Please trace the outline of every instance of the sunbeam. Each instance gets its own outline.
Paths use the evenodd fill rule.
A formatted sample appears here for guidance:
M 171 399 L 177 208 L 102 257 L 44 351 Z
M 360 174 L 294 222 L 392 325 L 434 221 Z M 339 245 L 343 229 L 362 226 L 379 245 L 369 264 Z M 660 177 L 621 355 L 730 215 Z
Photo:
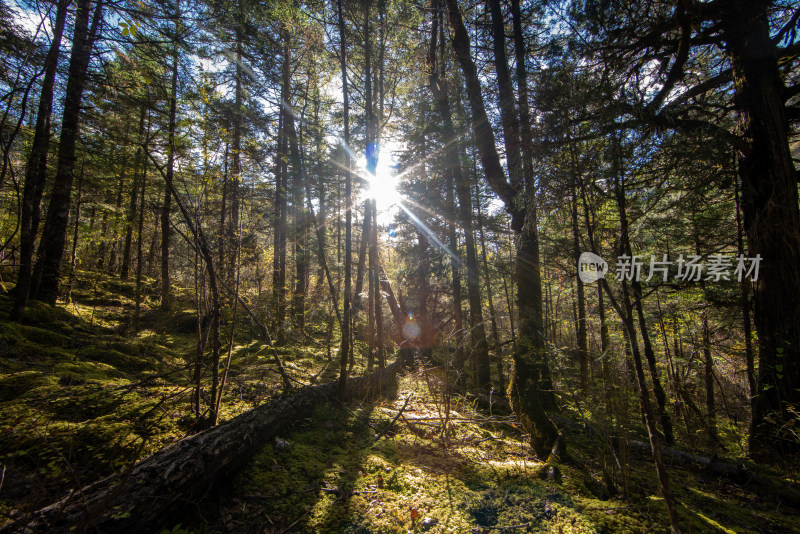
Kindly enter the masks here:
M 403 204 L 402 200 L 398 205 L 409 217 L 414 225 L 421 231 L 437 246 L 456 261 L 459 265 L 463 265 L 462 260 L 454 253 L 440 240 L 436 236 L 431 229 Z

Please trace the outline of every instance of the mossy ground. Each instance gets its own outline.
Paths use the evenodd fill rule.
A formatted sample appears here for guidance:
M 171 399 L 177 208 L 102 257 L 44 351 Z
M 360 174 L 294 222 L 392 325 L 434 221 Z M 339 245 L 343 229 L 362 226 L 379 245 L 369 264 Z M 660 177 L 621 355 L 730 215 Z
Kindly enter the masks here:
M 191 366 L 196 354 L 196 318 L 188 291 L 175 287 L 175 312 L 161 313 L 145 299 L 138 328 L 133 328 L 135 284 L 88 272 L 80 273 L 69 304 L 52 307 L 32 300 L 21 324 L 7 321 L 12 299 L 0 294 L 0 481 L 0 524 L 61 497 L 68 490 L 127 468 L 132 462 L 192 432 Z M 223 421 L 255 406 L 279 391 L 279 382 L 265 346 L 246 335 L 234 341 L 230 373 L 220 413 Z M 315 355 L 297 351 L 283 349 L 282 354 L 292 368 L 305 368 Z M 304 378 L 299 370 L 292 376 Z
M 468 397 L 452 396 L 446 435 L 443 431 L 442 387 L 433 374 L 417 370 L 403 376 L 398 397 L 367 404 L 320 405 L 313 415 L 258 451 L 246 468 L 230 477 L 187 513 L 164 521 L 171 532 L 302 532 L 306 533 L 509 532 L 664 532 L 668 524 L 651 460 L 633 456 L 626 465 L 630 494 L 626 500 L 615 496 L 607 477 L 612 458 L 607 446 L 591 428 L 591 421 L 567 429 L 571 462 L 560 466 L 560 477 L 548 481 L 542 464 L 534 459 L 512 417 L 483 414 Z M 0 523 L 60 498 L 68 490 L 129 466 L 132 462 L 192 432 L 190 369 L 196 350 L 195 317 L 188 292 L 176 291 L 176 311 L 163 315 L 145 302 L 138 330 L 133 328 L 133 285 L 83 272 L 67 306 L 50 307 L 33 302 L 22 325 L 6 321 L 11 300 L 0 295 Z M 799 517 L 795 511 L 750 488 L 685 467 L 674 466 L 669 470 L 685 532 L 796 532 Z M 233 346 L 230 378 L 221 413 L 223 421 L 265 401 L 279 391 L 279 380 L 267 350 L 242 329 Z M 312 340 L 304 347 L 278 349 L 290 376 L 304 383 L 321 383 L 334 379 L 337 365 L 327 359 L 327 347 Z M 749 465 L 763 474 L 784 479 L 786 473 Z M 404 414 L 388 427 L 410 395 Z
M 281 438 L 261 449 L 248 466 L 196 507 L 199 513 L 181 523 L 193 532 L 409 533 L 530 532 L 575 533 L 632 533 L 668 531 L 668 521 L 651 461 L 634 458 L 628 467 L 631 495 L 626 500 L 612 495 L 604 481 L 600 441 L 588 430 L 570 429 L 569 440 L 572 461 L 561 466 L 559 479 L 547 480 L 543 464 L 532 458 L 524 437 L 507 417 L 488 417 L 464 399 L 453 399 L 447 437 L 442 434 L 444 408 L 422 372 L 403 376 L 398 398 L 372 404 L 325 405 Z M 684 532 L 796 532 L 797 514 L 726 480 L 675 466 L 670 469 Z M 402 415 L 381 439 L 375 440 L 392 421 L 409 395 L 413 395 Z

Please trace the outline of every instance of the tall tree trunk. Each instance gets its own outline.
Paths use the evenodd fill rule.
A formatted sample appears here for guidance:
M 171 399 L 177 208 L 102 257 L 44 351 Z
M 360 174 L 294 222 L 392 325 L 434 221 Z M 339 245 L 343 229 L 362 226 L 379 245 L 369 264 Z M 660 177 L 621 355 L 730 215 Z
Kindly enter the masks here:
M 71 0 L 59 0 L 56 9 L 56 15 L 50 47 L 44 61 L 44 76 L 40 95 L 33 139 L 27 164 L 20 216 L 20 256 L 14 304 L 10 316 L 11 320 L 20 320 L 27 304 L 30 290 L 33 266 L 33 255 L 35 238 L 38 227 L 40 204 L 46 181 L 47 167 L 47 159 L 50 141 L 50 129 L 55 76 L 68 6 Z
M 751 310 L 749 296 L 751 282 L 744 277 L 740 282 L 740 305 L 742 313 L 742 318 L 745 347 L 745 361 L 749 392 L 751 424 L 750 432 L 752 435 L 756 421 L 756 397 L 758 393 L 754 360 L 754 353 L 752 339 L 752 333 Z M 739 192 L 739 176 L 735 183 L 735 201 L 737 232 L 737 251 L 740 257 L 744 255 L 744 245 L 741 215 L 741 206 Z
M 347 381 L 347 366 L 352 347 L 352 320 L 351 316 L 352 312 L 351 300 L 352 294 L 352 189 L 351 163 L 349 153 L 350 138 L 349 115 L 349 100 L 347 74 L 347 59 L 346 28 L 343 15 L 342 0 L 337 0 L 337 8 L 340 43 L 340 65 L 342 81 L 343 104 L 345 175 L 345 203 L 346 207 L 345 234 L 344 291 L 343 301 L 342 336 L 340 351 L 340 371 L 338 383 L 338 394 L 345 395 Z
M 538 233 L 534 210 L 522 210 L 518 207 L 526 205 L 525 198 L 518 198 L 520 192 L 507 181 L 495 146 L 495 138 L 486 114 L 477 70 L 470 54 L 469 36 L 463 22 L 457 0 L 446 0 L 453 34 L 453 47 L 464 75 L 471 112 L 471 122 L 486 180 L 505 204 L 512 216 L 512 224 L 518 240 L 516 259 L 518 302 L 520 309 L 520 334 L 514 358 L 515 367 L 512 382 L 509 387 L 512 403 L 525 428 L 531 433 L 531 445 L 538 456 L 546 459 L 558 436 L 558 430 L 545 413 L 539 386 L 545 354 L 545 346 L 542 329 L 541 288 L 539 261 Z
M 439 17 L 435 17 L 434 22 L 429 57 L 432 68 L 430 83 L 437 109 L 442 119 L 443 140 L 445 147 L 445 163 L 454 180 L 458 202 L 459 219 L 465 234 L 467 288 L 470 311 L 470 338 L 477 371 L 476 379 L 478 386 L 486 388 L 491 385 L 491 365 L 483 317 L 480 290 L 480 279 L 472 218 L 472 200 L 469 180 L 463 173 L 459 157 L 463 149 L 454 128 L 448 94 L 448 88 L 445 76 L 446 67 L 443 53 L 438 68 L 436 62 L 436 48 Z M 442 28 L 441 39 L 444 40 L 444 32 Z
M 464 341 L 465 337 L 462 306 L 461 263 L 457 256 L 458 246 L 455 224 L 457 213 L 454 197 L 454 187 L 452 175 L 449 168 L 445 167 L 443 171 L 446 177 L 446 200 L 448 208 L 448 247 L 455 254 L 449 258 L 452 272 L 453 316 L 455 327 L 455 340 L 456 348 L 454 358 L 456 368 L 463 369 L 466 357 L 464 347 Z
M 72 42 L 72 47 L 64 105 L 56 175 L 40 244 L 37 265 L 35 269 L 32 295 L 37 299 L 52 304 L 56 302 L 70 208 L 72 187 L 76 157 L 76 146 L 79 135 L 81 104 L 88 66 L 97 31 L 102 22 L 102 0 L 97 1 L 89 26 L 90 6 L 89 0 L 79 0 Z
M 138 325 L 141 303 L 141 291 L 144 262 L 143 251 L 143 233 L 145 213 L 145 194 L 147 183 L 147 171 L 148 167 L 146 158 L 144 158 L 142 163 L 141 182 L 139 192 L 139 212 L 137 224 L 137 260 L 135 290 L 135 299 L 134 328 L 138 330 Z M 144 139 L 149 138 L 150 124 L 148 113 L 148 123 L 146 129 L 147 134 Z M 142 150 L 147 151 L 146 145 Z
M 306 247 L 307 217 L 304 204 L 304 174 L 302 170 L 301 154 L 294 122 L 294 118 L 288 101 L 282 105 L 289 107 L 285 115 L 285 126 L 290 149 L 290 160 L 292 168 L 292 198 L 294 221 L 294 230 L 293 234 L 295 266 L 295 276 L 292 300 L 292 322 L 297 334 L 302 334 L 304 328 L 306 283 L 308 274 L 308 261 Z M 288 40 L 285 45 L 286 59 L 290 57 Z
M 714 387 L 714 370 L 707 311 L 704 311 L 702 317 L 702 328 L 703 352 L 704 366 L 707 422 L 708 426 L 710 444 L 714 447 L 719 446 L 719 439 L 717 434 L 716 413 L 716 407 Z
M 374 296 L 375 334 L 375 343 L 378 367 L 384 368 L 386 364 L 382 303 L 380 284 L 380 261 L 377 234 L 377 216 L 376 201 L 373 201 L 373 231 L 371 249 L 372 247 L 372 261 L 371 270 L 374 281 Z
M 482 214 L 480 193 L 478 187 L 477 176 L 475 176 L 474 186 L 475 186 L 477 214 L 477 225 L 479 230 L 479 234 L 481 250 L 481 259 L 485 275 L 486 291 L 489 310 L 492 336 L 492 342 L 495 348 L 498 379 L 497 379 L 500 392 L 503 396 L 506 390 L 503 352 L 501 348 L 493 296 L 491 274 L 487 257 L 486 242 Z
M 513 87 L 511 83 L 505 46 L 505 31 L 501 5 L 499 0 L 490 0 L 489 5 L 492 27 L 494 60 L 497 76 L 499 104 L 505 144 L 508 170 L 511 188 L 524 195 L 525 213 L 521 213 L 516 217 L 518 226 L 524 219 L 532 218 L 533 222 L 527 223 L 527 230 L 530 234 L 529 241 L 528 261 L 535 262 L 523 268 L 524 275 L 533 277 L 531 288 L 534 292 L 535 305 L 538 316 L 537 323 L 542 327 L 540 264 L 538 230 L 538 220 L 532 174 L 532 167 L 526 180 L 520 136 L 520 119 L 516 109 Z M 555 397 L 543 339 L 540 352 L 537 356 L 542 382 L 542 399 L 547 408 L 556 409 Z M 532 155 L 528 154 L 527 160 L 531 159 Z
M 633 307 L 627 282 L 623 280 L 622 285 L 625 310 L 617 310 L 624 322 L 633 359 L 637 386 L 650 444 L 661 491 L 667 508 L 672 534 L 678 534 L 680 530 L 675 500 L 672 494 L 667 470 L 662 457 L 659 437 L 657 432 L 654 413 L 650 402 L 649 389 L 647 384 L 635 329 L 633 317 Z M 604 288 L 608 291 L 608 287 L 603 279 Z
M 668 411 L 666 394 L 662 385 L 658 368 L 656 364 L 655 355 L 650 338 L 644 313 L 642 285 L 634 274 L 630 283 L 634 299 L 633 304 L 636 311 L 644 348 L 645 357 L 650 371 L 653 384 L 653 390 L 657 403 L 659 418 L 661 422 L 665 440 L 667 444 L 674 444 L 674 437 L 671 419 Z M 633 258 L 632 246 L 630 242 L 629 223 L 627 215 L 627 203 L 620 151 L 619 139 L 615 139 L 614 157 L 616 172 L 613 181 L 614 192 L 620 224 L 621 252 Z
M 372 206 L 371 202 L 365 201 L 364 206 L 364 216 L 362 224 L 361 238 L 359 242 L 359 248 L 356 269 L 356 280 L 353 301 L 353 321 L 355 322 L 358 311 L 362 308 L 362 303 L 361 294 L 363 290 L 364 281 L 367 265 L 366 261 L 369 241 L 368 237 L 371 231 L 372 216 L 371 212 Z
M 223 159 L 222 164 L 223 168 L 221 190 L 222 188 L 221 202 L 219 214 L 218 245 L 218 264 L 220 268 L 217 275 L 224 280 L 224 266 L 226 255 L 226 242 L 228 238 L 227 231 L 228 227 L 227 223 L 229 178 L 229 161 L 230 145 L 226 140 L 223 155 Z M 279 135 L 282 130 L 279 126 Z
M 136 150 L 134 164 L 136 167 L 134 171 L 134 177 L 131 189 L 127 213 L 125 220 L 125 234 L 123 250 L 123 255 L 120 275 L 122 280 L 127 280 L 129 275 L 130 265 L 131 250 L 133 235 L 133 228 L 137 213 L 138 190 L 140 185 L 142 170 L 146 163 L 144 156 L 142 145 L 145 141 L 145 119 L 147 110 L 147 106 L 143 104 L 140 111 L 139 130 L 139 145 Z
M 797 175 L 789 148 L 787 120 L 783 94 L 784 86 L 779 76 L 776 45 L 770 34 L 768 14 L 772 1 L 728 1 L 722 20 L 722 28 L 731 62 L 740 126 L 744 138 L 750 140 L 748 149 L 739 155 L 740 174 L 742 178 L 742 204 L 749 256 L 761 255 L 760 273 L 754 288 L 754 321 L 758 335 L 759 375 L 754 429 L 750 440 L 751 453 L 758 455 L 774 455 L 783 449 L 797 450 L 798 442 L 793 435 L 782 430 L 791 426 L 787 422 L 795 423 L 800 405 L 800 212 L 798 208 Z
M 584 284 L 580 277 L 576 277 L 577 292 L 577 319 L 576 330 L 580 371 L 580 379 L 581 391 L 586 398 L 589 392 L 589 359 L 587 335 L 586 320 L 586 308 Z M 578 223 L 578 214 L 577 197 L 575 189 L 578 185 L 574 185 L 572 189 L 571 204 L 571 217 L 573 237 L 573 257 L 574 265 L 578 266 L 578 260 L 581 254 L 580 237 L 580 231 Z M 573 174 L 573 177 L 577 179 L 577 175 Z
M 168 310 L 171 304 L 170 299 L 171 295 L 169 257 L 170 259 L 170 242 L 171 232 L 170 219 L 172 192 L 172 184 L 174 176 L 176 116 L 177 112 L 177 85 L 178 79 L 179 57 L 177 38 L 177 23 L 175 30 L 176 34 L 174 43 L 171 73 L 171 86 L 168 117 L 168 132 L 167 161 L 164 194 L 161 213 L 161 301 L 160 306 L 162 310 Z
M 242 34 L 241 21 L 237 21 L 236 31 L 236 57 L 234 115 L 233 131 L 231 141 L 232 158 L 231 165 L 231 171 L 228 183 L 229 187 L 228 196 L 230 207 L 230 216 L 228 220 L 227 239 L 229 243 L 238 242 L 237 234 L 239 230 L 240 206 L 241 158 L 241 143 L 243 123 L 242 103 L 243 99 L 242 76 L 242 44 L 243 38 Z M 237 269 L 237 254 L 231 254 L 227 267 L 224 261 L 219 265 L 221 272 L 219 276 L 225 280 L 224 271 L 228 272 L 228 280 L 232 279 Z
M 514 92 L 509 72 L 505 43 L 505 27 L 500 0 L 489 0 L 488 5 L 491 16 L 492 42 L 497 80 L 500 112 L 506 150 L 506 155 L 509 178 L 513 188 L 518 191 L 522 191 L 525 186 L 524 182 L 521 146 L 520 139 L 520 120 L 516 108 Z
M 613 420 L 613 386 L 611 378 L 611 364 L 610 345 L 608 324 L 606 320 L 605 304 L 602 286 L 598 283 L 598 314 L 600 325 L 601 350 L 604 399 L 609 420 Z M 589 203 L 587 197 L 587 190 L 585 181 L 579 181 L 584 218 L 584 223 L 587 230 L 588 243 L 592 252 L 598 255 L 598 248 L 595 239 L 595 233 L 596 223 L 594 215 L 590 215 Z
M 65 299 L 67 303 L 71 302 L 71 293 L 75 276 L 76 258 L 77 246 L 79 235 L 80 221 L 82 202 L 82 188 L 84 176 L 84 166 L 82 165 L 80 174 L 78 180 L 76 196 L 76 203 L 74 219 L 72 242 L 70 261 L 70 267 Z
M 281 104 L 280 119 L 281 123 L 278 139 L 278 149 L 276 153 L 276 180 L 275 207 L 276 213 L 273 282 L 273 298 L 274 320 L 273 330 L 276 336 L 276 341 L 281 344 L 284 340 L 284 322 L 286 315 L 286 272 L 287 226 L 288 163 L 288 111 Z M 281 101 L 287 103 L 291 96 L 291 81 L 290 62 L 288 47 L 284 46 L 283 55 Z
M 122 213 L 123 202 L 125 195 L 125 189 L 127 178 L 129 157 L 130 129 L 126 126 L 122 147 L 122 153 L 118 183 L 117 192 L 112 220 L 112 228 L 111 235 L 105 239 L 104 243 L 109 243 L 109 258 L 106 271 L 109 275 L 115 274 L 117 265 L 120 231 L 119 225 L 120 217 L 118 214 Z M 132 181 L 136 180 L 135 174 Z
M 364 17 L 363 27 L 364 43 L 364 90 L 365 128 L 366 136 L 365 141 L 367 165 L 367 171 L 374 176 L 376 158 L 374 108 L 373 95 L 371 29 L 370 16 L 372 0 L 361 0 Z M 367 258 L 369 240 L 372 230 L 372 213 L 373 205 L 370 199 L 366 199 L 364 205 L 364 214 L 363 225 L 359 250 L 354 301 L 355 305 L 354 317 L 362 307 L 361 298 L 365 273 L 369 269 Z M 371 281 L 371 273 L 366 273 Z

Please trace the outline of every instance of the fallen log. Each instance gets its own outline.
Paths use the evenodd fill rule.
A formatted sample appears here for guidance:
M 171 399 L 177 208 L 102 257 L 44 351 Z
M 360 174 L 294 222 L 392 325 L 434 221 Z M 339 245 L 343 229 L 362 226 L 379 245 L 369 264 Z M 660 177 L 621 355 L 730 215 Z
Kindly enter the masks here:
M 714 456 L 710 457 L 702 456 L 673 448 L 664 447 L 661 451 L 662 457 L 673 465 L 678 464 L 685 467 L 699 466 L 710 474 L 727 478 L 754 492 L 765 499 L 775 499 L 778 503 L 800 509 L 800 490 L 786 482 L 778 480 L 768 476 L 759 475 L 752 470 L 723 461 Z M 642 441 L 628 440 L 629 449 L 644 455 L 651 455 L 650 444 Z
M 278 437 L 294 423 L 308 416 L 316 405 L 337 397 L 337 382 L 322 385 L 306 386 L 288 396 L 279 398 L 240 415 L 225 423 L 179 441 L 143 459 L 121 476 L 113 475 L 68 494 L 59 501 L 37 511 L 25 518 L 0 529 L 0 534 L 19 532 L 49 532 L 58 533 L 92 531 L 107 533 L 118 532 L 157 532 L 164 528 L 170 529 L 177 521 L 172 513 L 183 505 L 201 499 L 216 482 L 244 465 L 248 459 L 271 439 Z M 347 382 L 344 399 L 366 398 L 381 394 L 394 394 L 397 374 L 407 362 L 399 357 L 394 363 L 366 377 L 351 378 Z

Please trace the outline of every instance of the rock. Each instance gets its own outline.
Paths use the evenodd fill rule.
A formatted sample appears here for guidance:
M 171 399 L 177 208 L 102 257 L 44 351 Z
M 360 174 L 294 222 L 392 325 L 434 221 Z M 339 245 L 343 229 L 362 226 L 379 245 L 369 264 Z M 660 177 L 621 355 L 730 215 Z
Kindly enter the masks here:
M 421 525 L 423 529 L 427 529 L 431 528 L 437 524 L 438 523 L 438 519 L 429 517 L 426 517 L 422 520 Z

